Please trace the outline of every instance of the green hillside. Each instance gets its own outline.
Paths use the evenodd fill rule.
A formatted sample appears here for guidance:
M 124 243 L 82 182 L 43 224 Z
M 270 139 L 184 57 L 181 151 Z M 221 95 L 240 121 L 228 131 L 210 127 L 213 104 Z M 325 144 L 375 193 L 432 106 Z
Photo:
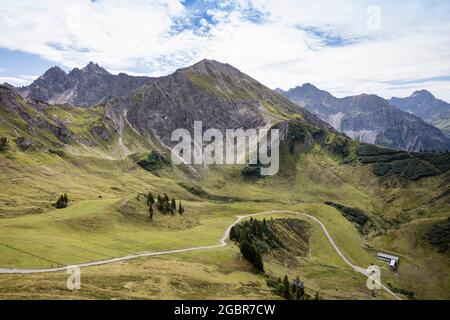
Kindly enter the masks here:
M 0 133 L 3 139 L 0 150 L 0 268 L 49 268 L 125 256 L 130 254 L 215 245 L 236 216 L 276 210 L 304 212 L 318 218 L 327 228 L 341 250 L 352 263 L 364 267 L 374 263 L 383 265 L 383 276 L 395 288 L 413 291 L 415 299 L 449 298 L 448 282 L 450 269 L 448 255 L 428 243 L 424 237 L 434 224 L 450 216 L 448 154 L 412 154 L 355 143 L 328 128 L 309 123 L 303 119 L 277 114 L 277 127 L 286 129 L 287 134 L 281 145 L 280 174 L 271 177 L 243 176 L 244 165 L 202 168 L 175 167 L 168 164 L 154 166 L 155 154 L 160 154 L 159 159 L 168 159 L 166 150 L 151 134 L 141 135 L 126 121 L 119 127 L 104 106 L 81 108 L 48 105 L 40 102 L 23 99 L 0 87 L 2 91 Z M 306 253 L 297 255 L 268 251 L 263 254 L 266 274 L 259 273 L 242 257 L 236 244 L 200 251 L 147 258 L 83 269 L 83 291 L 71 292 L 64 288 L 65 273 L 21 275 L 0 275 L 0 298 L 165 298 L 188 299 L 218 298 L 263 299 L 279 298 L 267 283 L 269 277 L 300 276 L 310 297 L 317 292 L 324 299 L 393 299 L 387 292 L 379 291 L 373 296 L 366 286 L 364 276 L 356 273 L 339 257 L 318 225 L 306 219 L 311 228 Z M 152 221 L 148 220 L 148 205 L 142 196 L 150 192 L 156 195 L 165 193 L 183 202 L 185 214 L 167 214 L 157 211 Z M 333 203 L 363 211 L 371 223 L 362 231 L 339 210 L 324 203 Z M 289 213 L 272 213 L 255 219 L 284 219 L 274 224 L 284 241 L 300 242 L 291 239 L 290 225 L 281 221 L 301 218 Z M 375 257 L 378 251 L 389 251 L 402 257 L 398 272 L 394 273 Z M 69 198 L 69 207 L 56 210 L 53 205 L 64 192 Z M 200 86 L 204 79 L 193 78 Z

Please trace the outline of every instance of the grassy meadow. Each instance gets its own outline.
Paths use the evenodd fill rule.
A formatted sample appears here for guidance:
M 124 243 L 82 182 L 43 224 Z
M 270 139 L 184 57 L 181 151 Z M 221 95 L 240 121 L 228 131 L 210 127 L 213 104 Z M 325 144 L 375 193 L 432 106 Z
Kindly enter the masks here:
M 422 179 L 416 182 L 398 181 L 379 181 L 367 166 L 343 164 L 341 160 L 318 148 L 294 157 L 282 153 L 283 166 L 278 176 L 246 180 L 240 173 L 242 167 L 210 168 L 208 173 L 196 178 L 188 177 L 183 170 L 163 170 L 151 173 L 145 171 L 135 164 L 134 155 L 127 156 L 121 153 L 117 136 L 112 138 L 114 147 L 105 150 L 100 146 L 74 146 L 61 152 L 44 152 L 38 149 L 23 151 L 14 146 L 0 154 L 0 268 L 49 268 L 123 256 L 131 254 L 217 244 L 226 228 L 236 220 L 236 216 L 272 210 L 302 211 L 320 219 L 349 260 L 363 268 L 373 263 L 383 266 L 382 280 L 390 283 L 396 288 L 414 291 L 416 299 L 449 298 L 450 279 L 448 254 L 440 254 L 422 239 L 433 223 L 450 216 L 447 199 L 438 197 L 448 184 L 449 174 Z M 256 272 L 240 254 L 237 246 L 231 243 L 227 247 L 195 252 L 154 257 L 82 269 L 82 290 L 68 291 L 65 285 L 67 275 L 63 272 L 21 275 L 0 275 L 0 298 L 63 299 L 132 299 L 278 299 L 266 282 L 267 276 Z M 287 274 L 291 277 L 300 276 L 312 297 L 318 291 L 322 299 L 391 299 L 390 294 L 380 291 L 373 296 L 366 286 L 364 276 L 355 273 L 340 259 L 319 227 L 310 221 L 313 228 L 308 256 L 282 261 L 269 254 L 263 257 L 268 275 L 280 277 Z M 152 222 L 148 220 L 146 203 L 139 193 L 163 193 L 182 201 L 187 211 L 181 216 L 156 214 Z M 325 200 L 364 210 L 373 222 L 374 228 L 364 235 L 337 210 L 324 204 Z M 123 141 L 129 150 L 137 152 L 157 148 L 156 144 L 144 146 L 144 142 L 133 136 L 133 130 L 125 127 Z M 391 272 L 376 257 L 377 251 L 387 251 L 402 257 L 398 272 Z M 71 129 L 89 138 L 87 130 L 78 124 L 92 116 L 81 111 L 76 117 L 57 109 L 53 112 L 63 112 L 57 117 L 66 117 L 72 124 Z M 52 205 L 61 193 L 68 193 L 70 203 L 67 209 L 55 209 Z M 298 217 L 285 212 L 263 216 L 267 219 Z M 191 192 L 186 186 L 201 188 L 202 192 Z M 92 119 L 94 125 L 99 122 L 97 113 Z

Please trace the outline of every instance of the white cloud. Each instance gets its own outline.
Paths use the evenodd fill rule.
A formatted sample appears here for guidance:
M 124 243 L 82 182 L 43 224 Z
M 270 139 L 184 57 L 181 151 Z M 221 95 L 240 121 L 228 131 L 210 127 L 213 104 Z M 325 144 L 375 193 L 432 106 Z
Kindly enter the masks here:
M 260 1 L 260 7 L 270 13 L 270 21 L 263 26 L 253 26 L 251 31 L 244 23 L 234 27 L 234 36 L 227 39 L 221 39 L 219 49 L 215 56 L 223 57 L 273 88 L 279 86 L 286 89 L 307 82 L 311 82 L 340 96 L 347 94 L 358 94 L 362 92 L 375 93 L 388 97 L 394 94 L 405 94 L 406 88 L 389 83 L 398 80 L 413 80 L 446 76 L 450 75 L 450 25 L 445 13 L 449 11 L 449 5 L 444 3 L 433 8 L 428 6 L 425 2 L 415 1 L 403 6 L 389 3 L 380 6 L 381 12 L 381 31 L 368 30 L 366 24 L 367 17 L 366 10 L 370 2 L 360 1 L 316 1 L 312 2 L 292 1 Z M 327 46 L 320 43 L 321 38 L 299 31 L 292 27 L 299 24 L 331 31 L 343 38 L 356 39 L 355 43 L 343 46 Z M 409 90 L 416 90 L 424 87 L 434 92 L 439 96 L 450 100 L 449 82 L 428 82 L 411 85 Z
M 172 18 L 182 14 L 184 10 L 182 5 L 177 1 L 130 1 L 125 2 L 117 0 L 104 1 L 93 3 L 87 0 L 81 1 L 70 0 L 66 1 L 43 0 L 38 3 L 33 1 L 8 2 L 0 6 L 0 24 L 2 31 L 0 35 L 0 46 L 5 48 L 35 53 L 47 59 L 64 64 L 69 67 L 80 66 L 92 60 L 98 61 L 109 67 L 121 68 L 132 67 L 141 59 L 154 57 L 153 52 L 160 46 L 162 37 L 169 32 L 172 25 Z
M 61 1 L 43 0 L 38 3 L 32 1 L 8 2 L 0 6 L 0 47 L 34 53 L 68 67 L 81 66 L 92 60 L 111 70 L 130 70 L 151 75 L 163 75 L 207 57 L 232 64 L 269 86 L 287 88 L 310 82 L 339 96 L 364 92 L 375 93 L 388 97 L 392 95 L 407 95 L 416 89 L 425 88 L 450 101 L 449 81 L 430 81 L 400 86 L 397 80 L 410 81 L 450 75 L 450 22 L 448 18 L 450 7 L 448 1 L 410 1 L 406 2 L 382 0 L 376 1 L 381 11 L 380 31 L 367 28 L 367 8 L 374 2 L 363 0 L 310 1 L 288 0 L 227 0 L 206 8 L 212 1 L 206 1 L 204 6 L 197 6 L 194 13 L 175 0 L 127 1 L 112 0 L 95 3 L 88 1 Z M 248 17 L 257 12 L 262 18 L 258 21 Z M 196 17 L 199 25 L 191 26 Z
M 38 76 L 21 76 L 17 77 L 0 77 L 0 84 L 2 84 L 6 82 L 14 86 L 18 87 L 20 86 L 24 86 L 28 85 L 35 80 Z

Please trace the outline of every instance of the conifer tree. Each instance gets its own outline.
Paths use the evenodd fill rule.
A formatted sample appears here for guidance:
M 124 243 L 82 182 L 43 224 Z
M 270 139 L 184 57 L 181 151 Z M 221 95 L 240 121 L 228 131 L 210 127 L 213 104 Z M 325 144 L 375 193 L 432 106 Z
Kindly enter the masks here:
M 183 214 L 185 210 L 183 206 L 182 205 L 181 200 L 179 203 L 179 207 L 178 211 L 180 215 L 184 215 Z
M 251 262 L 256 269 L 263 272 L 264 268 L 262 258 L 260 254 L 256 249 L 249 241 L 245 240 L 240 243 L 240 250 L 243 256 L 250 262 Z
M 55 205 L 56 208 L 59 209 L 67 208 L 69 200 L 66 194 L 64 194 L 59 197 Z
M 158 203 L 157 203 L 159 211 L 160 210 L 162 210 L 163 206 L 163 202 L 162 198 L 160 194 L 158 194 Z
M 304 286 L 302 282 L 300 280 L 298 276 L 297 276 L 292 286 L 293 298 L 295 300 L 300 300 L 303 298 L 304 294 Z
M 149 192 L 147 196 L 147 203 L 149 206 L 150 208 L 155 202 L 155 200 L 151 192 Z
M 166 213 L 166 214 L 170 212 L 170 205 L 169 201 L 164 198 L 164 213 Z
M 262 257 L 259 251 L 252 245 L 253 249 L 254 247 L 255 254 L 255 258 L 253 263 L 256 268 L 257 269 L 263 272 L 264 272 L 264 267 Z
M 153 206 L 149 206 L 149 220 L 152 220 L 153 218 L 154 213 L 153 208 Z
M 285 300 L 291 300 L 291 294 L 289 280 L 287 275 L 285 275 L 283 282 L 283 288 L 282 295 Z
M 238 241 L 238 236 L 236 228 L 236 226 L 233 226 L 230 230 L 230 240 L 234 241 Z
M 7 138 L 5 137 L 1 137 L 0 140 L 0 151 L 6 150 L 8 146 L 9 142 Z

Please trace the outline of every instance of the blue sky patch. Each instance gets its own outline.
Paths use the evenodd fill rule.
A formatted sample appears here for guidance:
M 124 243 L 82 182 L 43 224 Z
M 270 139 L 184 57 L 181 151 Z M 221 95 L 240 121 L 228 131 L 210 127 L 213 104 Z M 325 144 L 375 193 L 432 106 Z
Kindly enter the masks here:
M 322 29 L 317 27 L 309 26 L 297 25 L 296 27 L 301 30 L 313 35 L 319 39 L 325 46 L 334 47 L 340 47 L 353 44 L 359 41 L 354 38 L 347 38 L 337 33 Z
M 48 69 L 53 66 L 57 65 L 64 69 L 67 69 L 65 67 L 56 63 L 47 60 L 42 58 L 37 55 L 24 52 L 11 50 L 0 48 L 0 67 L 2 70 L 0 74 L 3 77 L 10 77 L 25 76 L 40 75 Z

